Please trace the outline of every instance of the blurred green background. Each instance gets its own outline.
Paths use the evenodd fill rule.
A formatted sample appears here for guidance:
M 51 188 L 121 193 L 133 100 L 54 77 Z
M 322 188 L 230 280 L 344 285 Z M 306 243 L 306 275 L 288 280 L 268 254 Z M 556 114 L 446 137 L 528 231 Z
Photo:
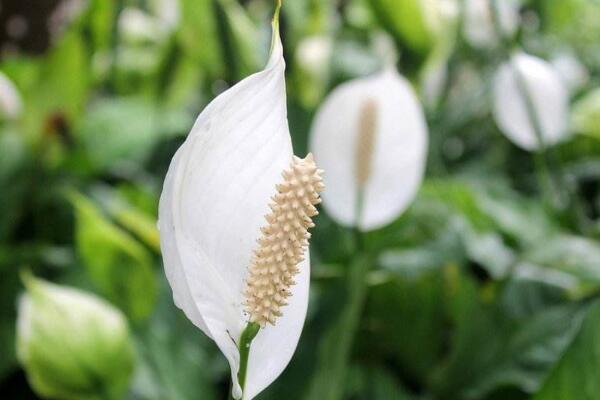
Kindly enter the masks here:
M 313 279 L 308 317 L 296 354 L 286 371 L 258 399 L 493 400 L 600 399 L 600 98 L 593 90 L 600 87 L 600 2 L 596 0 L 516 0 L 517 26 L 503 41 L 482 44 L 469 38 L 465 17 L 472 2 L 456 0 L 285 0 L 281 23 L 287 68 L 289 119 L 296 154 L 305 155 L 312 117 L 325 95 L 339 83 L 378 71 L 382 64 L 382 38 L 390 38 L 399 55 L 398 70 L 413 83 L 426 109 L 430 143 L 426 180 L 412 206 L 392 225 L 367 235 L 365 244 L 373 263 L 365 283 L 352 281 L 352 232 L 335 224 L 324 212 L 318 218 L 311 246 Z M 229 384 L 228 365 L 218 349 L 175 308 L 162 269 L 156 224 L 158 198 L 170 159 L 204 106 L 227 87 L 263 67 L 267 55 L 273 6 L 271 0 L 0 0 L 0 69 L 15 85 L 21 99 L 16 112 L 0 112 L 0 394 L 7 399 L 37 399 L 15 354 L 16 301 L 24 289 L 20 274 L 24 269 L 55 283 L 76 287 L 104 298 L 126 313 L 135 347 L 135 366 L 125 399 L 225 400 Z M 551 61 L 567 56 L 579 66 L 566 72 L 573 80 L 571 138 L 539 155 L 525 152 L 502 136 L 491 115 L 491 81 L 498 65 L 517 47 Z M 540 157 L 555 185 L 546 194 L 540 181 Z

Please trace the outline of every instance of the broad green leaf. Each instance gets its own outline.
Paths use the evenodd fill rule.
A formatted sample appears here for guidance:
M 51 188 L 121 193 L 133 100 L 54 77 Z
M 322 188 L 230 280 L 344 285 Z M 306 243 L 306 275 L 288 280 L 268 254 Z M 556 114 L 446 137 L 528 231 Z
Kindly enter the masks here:
M 80 125 L 78 131 L 78 138 L 91 162 L 94 169 L 117 169 L 118 165 L 134 167 L 146 161 L 152 150 L 161 138 L 175 134 L 179 134 L 187 129 L 191 123 L 188 115 L 164 110 L 148 101 L 141 98 L 119 98 L 115 99 L 102 99 L 93 104 Z
M 94 192 L 99 198 L 102 205 L 116 222 L 133 234 L 143 243 L 158 253 L 160 253 L 160 243 L 159 234 L 156 222 L 157 218 L 156 213 L 149 213 L 127 200 L 120 192 L 102 187 L 98 187 Z M 153 202 L 156 203 L 156 198 L 152 198 Z
M 360 400 L 411 400 L 416 398 L 411 396 L 392 373 L 382 368 L 378 368 L 370 366 L 357 366 L 350 371 L 348 382 L 349 391 L 353 399 Z
M 503 388 L 509 388 L 528 393 L 535 393 L 553 366 L 557 362 L 575 334 L 583 315 L 583 308 L 577 304 L 559 304 L 555 298 L 542 291 L 532 292 L 531 285 L 513 285 L 498 303 L 483 302 L 471 283 L 465 287 L 463 283 L 451 298 L 454 311 L 455 327 L 452 338 L 452 351 L 449 358 L 434 375 L 433 386 L 435 393 L 442 398 L 483 399 Z M 512 303 L 513 297 L 520 298 L 522 303 L 517 306 Z
M 538 276 L 542 279 L 551 279 L 558 286 L 567 290 L 572 297 L 579 298 L 600 288 L 600 242 L 583 237 L 563 234 L 550 236 L 538 243 L 523 255 L 525 263 L 516 270 L 519 274 L 519 269 L 531 278 L 535 278 L 530 271 L 538 270 Z
M 112 302 L 118 306 L 133 320 L 137 322 L 141 321 L 148 317 L 153 310 L 157 291 L 152 259 L 149 253 L 135 239 L 106 219 L 90 200 L 77 193 L 71 193 L 70 197 L 75 207 L 76 213 L 76 245 L 82 261 L 91 279 L 104 295 Z
M 437 363 L 443 349 L 445 340 L 444 327 L 444 288 L 444 277 L 439 270 L 426 272 L 416 277 L 394 277 L 383 283 L 370 287 L 366 311 L 361 323 L 361 332 L 359 346 L 361 354 L 371 360 L 394 360 L 395 364 L 404 371 L 404 375 L 413 382 L 426 385 L 430 372 Z
M 538 393 L 532 399 L 537 400 L 595 400 L 600 392 L 600 379 L 598 379 L 598 371 L 600 371 L 600 303 L 596 300 L 590 307 L 580 330 L 560 360 L 554 368 Z

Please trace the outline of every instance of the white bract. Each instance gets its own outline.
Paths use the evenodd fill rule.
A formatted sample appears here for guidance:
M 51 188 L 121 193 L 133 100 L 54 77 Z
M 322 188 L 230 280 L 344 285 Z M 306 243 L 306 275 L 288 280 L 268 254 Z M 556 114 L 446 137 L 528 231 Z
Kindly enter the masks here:
M 562 79 L 551 65 L 542 59 L 523 53 L 516 53 L 504 64 L 498 70 L 494 79 L 493 98 L 493 113 L 496 123 L 507 138 L 520 147 L 527 150 L 535 150 L 545 146 L 550 146 L 566 138 L 568 134 L 568 118 L 569 98 L 568 91 Z M 539 125 L 543 146 L 538 138 L 530 111 L 534 112 Z M 530 104 L 525 96 L 529 96 Z M 527 108 L 531 104 L 531 110 Z
M 496 44 L 499 40 L 497 29 L 495 28 L 494 15 L 494 10 L 492 7 L 496 6 L 500 33 L 504 36 L 510 36 L 514 34 L 519 24 L 519 8 L 517 0 L 466 0 L 464 3 L 464 14 L 463 31 L 465 39 L 474 47 L 484 47 Z
M 358 227 L 362 230 L 372 230 L 392 222 L 409 206 L 421 184 L 425 167 L 428 137 L 427 128 L 421 105 L 408 81 L 401 76 L 392 68 L 388 67 L 374 76 L 351 81 L 341 85 L 328 96 L 317 113 L 312 127 L 310 147 L 318 164 L 328 172 L 325 177 L 327 190 L 323 195 L 323 204 L 330 215 L 342 225 Z M 359 197 L 362 197 L 362 211 L 358 211 Z
M 0 118 L 4 117 L 7 118 L 15 118 L 20 115 L 22 108 L 22 102 L 20 94 L 12 81 L 4 74 L 0 71 Z
M 250 349 L 243 399 L 251 399 L 268 386 L 283 370 L 290 360 L 297 345 L 307 310 L 309 283 L 309 256 L 306 246 L 310 218 L 304 214 L 299 222 L 295 201 L 301 203 L 299 207 L 314 214 L 315 195 L 313 186 L 320 187 L 317 170 L 310 157 L 303 161 L 293 157 L 291 140 L 287 119 L 283 50 L 275 22 L 270 60 L 264 70 L 248 77 L 214 99 L 199 116 L 186 140 L 176 153 L 169 168 L 160 201 L 159 214 L 160 239 L 165 271 L 172 289 L 175 303 L 197 327 L 214 340 L 230 363 L 234 398 L 242 397 L 242 389 L 238 381 L 240 358 L 238 347 L 241 334 L 250 320 L 262 326 Z M 289 264 L 279 277 L 289 283 L 293 275 L 294 284 L 289 284 L 287 289 L 278 288 L 278 293 L 269 293 L 268 283 L 255 276 L 260 271 L 271 274 L 272 263 L 279 261 L 294 260 L 298 265 Z M 299 230 L 303 232 L 291 247 L 274 239 Z M 270 310 L 261 309 L 264 291 L 278 305 Z M 293 212 L 283 212 L 292 187 L 296 189 L 289 205 Z M 295 224 L 287 228 L 284 218 Z
M 589 81 L 589 73 L 587 69 L 572 52 L 566 50 L 557 54 L 552 58 L 551 63 L 563 80 L 568 89 L 573 92 L 584 86 Z

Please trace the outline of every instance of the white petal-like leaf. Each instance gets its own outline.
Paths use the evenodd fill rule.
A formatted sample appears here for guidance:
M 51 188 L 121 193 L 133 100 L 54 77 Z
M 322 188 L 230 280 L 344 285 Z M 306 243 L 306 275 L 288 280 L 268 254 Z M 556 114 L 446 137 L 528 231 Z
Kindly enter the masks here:
M 549 63 L 539 58 L 523 53 L 516 53 L 509 61 L 500 67 L 495 77 L 494 84 L 493 113 L 500 130 L 516 145 L 527 150 L 534 150 L 541 147 L 532 121 L 529 114 L 526 100 L 521 89 L 526 89 L 540 125 L 544 146 L 550 146 L 566 138 L 568 133 L 567 127 L 568 119 L 568 103 L 569 99 L 568 90 L 558 74 Z
M 500 26 L 501 34 L 508 37 L 514 34 L 519 24 L 519 0 L 466 0 L 464 4 L 465 16 L 464 14 L 463 32 L 465 38 L 472 46 L 482 48 L 499 43 L 499 38 L 494 23 L 494 11 L 492 7 L 497 7 L 497 13 Z
M 393 69 L 388 69 L 374 76 L 345 83 L 335 89 L 325 101 L 316 115 L 311 134 L 311 149 L 317 162 L 326 172 L 324 179 L 327 189 L 323 194 L 324 206 L 329 214 L 343 225 L 356 226 L 363 230 L 371 230 L 390 223 L 402 213 L 412 201 L 422 182 L 427 152 L 427 129 L 422 108 L 410 84 Z M 357 152 L 361 147 L 360 129 L 363 107 L 370 102 L 374 105 L 374 140 L 370 163 L 370 173 L 363 189 L 364 196 L 362 215 L 357 224 L 357 206 L 359 187 L 356 177 L 357 169 Z
M 19 116 L 23 108 L 21 96 L 14 84 L 6 75 L 0 72 L 0 118 L 4 117 L 9 118 L 15 118 Z
M 270 197 L 276 193 L 275 185 L 282 180 L 281 173 L 292 161 L 292 148 L 287 119 L 283 51 L 279 37 L 276 31 L 270 58 L 266 69 L 248 77 L 213 100 L 199 116 L 191 132 L 172 160 L 160 200 L 159 223 L 165 271 L 173 292 L 174 300 L 191 321 L 215 341 L 230 363 L 235 396 L 239 397 L 241 393 L 237 378 L 239 359 L 237 343 L 248 319 L 244 312 L 244 287 L 253 252 L 256 248 L 261 226 L 266 225 L 264 217 L 269 211 Z M 289 301 L 276 325 L 262 328 L 251 347 L 244 399 L 251 399 L 271 383 L 283 370 L 290 360 L 299 339 L 307 308 L 309 279 L 309 262 L 307 256 L 301 267 Z

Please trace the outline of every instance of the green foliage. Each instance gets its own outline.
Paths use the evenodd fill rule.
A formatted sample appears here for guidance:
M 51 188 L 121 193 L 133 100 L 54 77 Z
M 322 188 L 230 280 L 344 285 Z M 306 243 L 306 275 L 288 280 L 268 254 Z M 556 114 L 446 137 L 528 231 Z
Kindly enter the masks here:
M 564 400 L 575 399 L 594 399 L 600 391 L 599 381 L 594 378 L 598 369 L 600 342 L 600 306 L 597 301 L 589 309 L 580 331 L 571 343 L 561 359 L 553 369 L 539 392 L 533 399 L 545 400 L 558 399 Z
M 600 4 L 594 0 L 533 0 L 520 2 L 520 29 L 504 43 L 478 50 L 464 43 L 460 1 L 371 0 L 284 0 L 281 26 L 287 70 L 288 118 L 296 155 L 307 153 L 312 119 L 327 93 L 340 83 L 375 72 L 396 52 L 398 70 L 410 79 L 425 106 L 430 139 L 427 172 L 417 199 L 396 222 L 360 238 L 366 256 L 357 256 L 356 233 L 337 224 L 321 211 L 311 241 L 312 284 L 309 310 L 301 340 L 288 369 L 256 400 L 398 400 L 561 400 L 598 398 L 600 258 L 600 146 L 599 142 Z M 17 306 L 22 289 L 19 273 L 24 267 L 55 283 L 97 293 L 122 310 L 131 326 L 135 352 L 125 370 L 106 368 L 122 378 L 103 399 L 222 399 L 229 390 L 229 367 L 217 348 L 176 308 L 161 267 L 159 234 L 156 223 L 159 195 L 170 160 L 201 110 L 220 92 L 262 67 L 268 53 L 271 0 L 179 0 L 179 19 L 170 27 L 154 1 L 91 1 L 55 35 L 49 48 L 37 55 L 1 51 L 0 70 L 13 81 L 23 99 L 24 111 L 16 118 L 0 122 L 0 394 L 12 399 L 32 387 L 43 396 L 36 374 L 57 384 L 69 379 L 88 383 L 84 368 L 73 368 L 71 357 L 60 352 L 61 337 L 74 336 L 56 323 L 71 310 L 43 321 L 53 327 L 46 333 L 57 341 L 35 348 L 34 356 L 53 355 L 53 364 L 38 360 L 35 372 L 16 356 Z M 494 73 L 514 47 L 549 60 L 565 49 L 583 63 L 590 80 L 571 94 L 571 139 L 546 151 L 545 162 L 555 186 L 568 201 L 556 206 L 542 196 L 539 159 L 513 146 L 500 132 L 492 117 L 491 95 Z M 139 38 L 120 16 L 132 7 L 143 14 L 151 29 Z M 86 361 L 114 365 L 96 345 Z M 459 18 L 449 20 L 444 7 L 454 5 Z M 381 48 L 381 35 L 391 37 L 394 48 Z M 101 398 L 93 391 L 80 398 Z
M 139 243 L 128 234 L 107 220 L 92 203 L 81 195 L 73 193 L 70 197 L 76 209 L 76 244 L 83 263 L 93 281 L 106 296 L 117 305 L 135 322 L 143 321 L 152 312 L 156 296 L 156 280 L 151 256 Z

